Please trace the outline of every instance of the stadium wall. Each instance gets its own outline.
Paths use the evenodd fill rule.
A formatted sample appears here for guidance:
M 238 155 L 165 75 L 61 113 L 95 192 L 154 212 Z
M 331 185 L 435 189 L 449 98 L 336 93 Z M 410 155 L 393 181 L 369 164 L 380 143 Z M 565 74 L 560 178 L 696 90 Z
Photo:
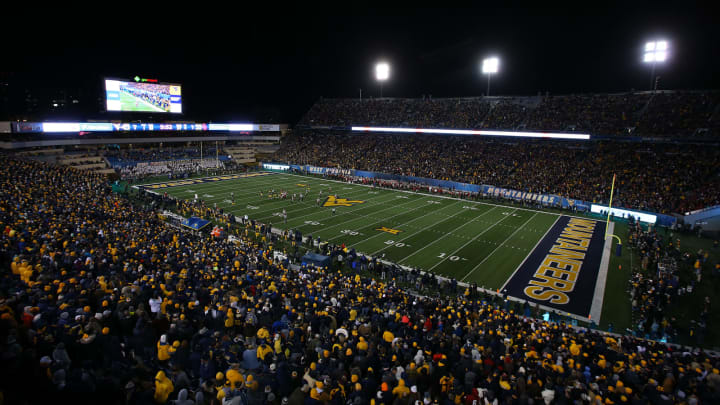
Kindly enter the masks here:
M 7 142 L 0 142 L 0 149 L 17 149 L 37 147 L 50 147 L 61 146 L 84 145 L 109 144 L 131 144 L 154 143 L 177 143 L 196 142 L 227 141 L 239 141 L 243 142 L 260 141 L 264 141 L 279 142 L 280 136 L 254 136 L 250 135 L 236 136 L 198 136 L 176 137 L 153 137 L 149 136 L 144 138 L 113 138 L 111 135 L 106 138 L 70 139 L 45 140 L 31 141 Z
M 705 209 L 692 212 L 682 217 L 682 221 L 686 224 L 691 224 L 693 228 L 700 227 L 704 232 L 720 233 L 720 206 L 715 206 L 713 207 L 709 207 Z

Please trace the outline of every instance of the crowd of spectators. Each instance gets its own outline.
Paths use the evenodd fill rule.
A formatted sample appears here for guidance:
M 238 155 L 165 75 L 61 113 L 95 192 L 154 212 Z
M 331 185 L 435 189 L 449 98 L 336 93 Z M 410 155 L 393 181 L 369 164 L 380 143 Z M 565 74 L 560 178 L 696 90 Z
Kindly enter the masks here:
M 716 93 L 706 93 L 680 93 L 676 94 L 660 93 L 654 95 L 642 117 L 643 118 L 638 124 L 637 132 L 654 136 L 690 136 L 694 135 L 705 136 L 695 132 L 701 128 L 717 128 L 718 122 L 711 123 L 711 117 L 714 111 L 720 107 L 720 96 Z M 717 131 L 712 135 L 716 136 L 720 135 Z
M 0 259 L 4 270 L 0 282 L 0 341 L 3 366 L 0 370 L 0 392 L 7 403 L 33 403 L 222 404 L 387 404 L 612 403 L 718 403 L 720 399 L 720 360 L 699 351 L 686 351 L 629 336 L 620 337 L 532 318 L 529 304 L 519 307 L 497 297 L 487 297 L 472 289 L 456 289 L 457 295 L 430 297 L 409 293 L 398 285 L 401 272 L 377 263 L 372 270 L 386 277 L 368 278 L 356 273 L 291 266 L 273 259 L 274 236 L 259 241 L 267 226 L 249 221 L 234 230 L 228 221 L 226 230 L 237 235 L 234 242 L 207 234 L 186 232 L 166 226 L 155 211 L 112 193 L 101 177 L 67 168 L 7 158 L 0 170 Z M 223 219 L 220 214 L 200 201 L 179 203 L 179 212 Z M 341 260 L 350 256 L 342 247 L 330 246 L 324 251 Z
M 341 126 L 364 125 L 381 125 L 426 127 L 457 127 L 468 128 L 479 127 L 490 108 L 490 104 L 473 99 L 370 99 L 366 100 L 344 99 L 336 100 L 321 100 L 312 106 L 309 112 L 301 120 L 300 124 L 313 125 L 336 125 Z
M 568 95 L 527 97 L 497 97 L 430 99 L 322 99 L 314 104 L 298 124 L 310 126 L 385 126 L 431 128 L 482 128 L 515 130 L 520 129 L 544 131 L 576 131 L 589 132 L 595 135 L 613 136 L 684 137 L 713 135 L 719 136 L 717 111 L 720 106 L 720 93 L 709 91 L 690 92 L 672 91 L 673 92 Z
M 647 144 L 587 143 L 539 141 L 499 141 L 459 136 L 364 134 L 334 133 L 330 131 L 298 131 L 285 139 L 275 158 L 290 163 L 373 171 L 401 175 L 448 180 L 473 184 L 483 184 L 536 193 L 555 194 L 570 198 L 599 203 L 608 202 L 613 172 L 618 174 L 613 205 L 664 213 L 682 213 L 692 210 L 720 204 L 720 153 L 716 148 L 694 145 Z
M 225 162 L 214 159 L 184 159 L 182 160 L 175 160 L 156 162 L 145 162 L 139 163 L 133 166 L 125 166 L 120 169 L 120 174 L 123 179 L 134 181 L 141 180 L 150 177 L 164 175 L 168 175 L 174 178 L 198 174 L 209 169 L 216 169 L 223 170 L 225 167 Z
M 537 108 L 529 112 L 526 122 L 526 128 L 537 130 L 573 131 L 589 132 L 600 135 L 627 135 L 629 127 L 635 126 L 639 111 L 648 101 L 648 96 L 643 94 L 620 94 L 616 95 L 576 95 L 545 97 Z
M 152 162 L 191 159 L 195 159 L 215 157 L 216 153 L 215 147 L 205 148 L 201 151 L 199 147 L 167 147 L 156 147 L 125 149 L 109 149 L 103 153 L 113 167 L 120 167 L 136 165 L 141 162 Z M 225 158 L 224 153 L 220 152 Z
M 674 230 L 665 228 L 659 232 L 657 228 L 644 229 L 639 223 L 630 221 L 627 238 L 629 246 L 635 250 L 640 260 L 639 269 L 633 273 L 629 289 L 631 300 L 633 319 L 632 333 L 652 339 L 674 341 L 678 335 L 678 319 L 667 315 L 667 310 L 678 304 L 678 300 L 681 296 L 696 294 L 702 279 L 702 268 L 709 269 L 713 278 L 719 276 L 720 264 L 708 262 L 709 252 L 701 250 L 694 252 L 683 251 L 680 246 L 680 239 L 674 240 Z M 702 311 L 698 314 L 687 314 L 692 325 L 689 332 L 699 344 L 703 344 L 710 312 L 710 297 L 704 297 Z
M 167 112 L 170 112 L 171 96 L 169 89 L 169 86 L 149 83 L 136 83 L 128 82 L 120 85 L 120 91 L 130 95 L 139 100 L 143 100 L 148 103 Z M 140 101 L 135 101 L 135 111 L 139 110 L 141 111 L 147 109 Z

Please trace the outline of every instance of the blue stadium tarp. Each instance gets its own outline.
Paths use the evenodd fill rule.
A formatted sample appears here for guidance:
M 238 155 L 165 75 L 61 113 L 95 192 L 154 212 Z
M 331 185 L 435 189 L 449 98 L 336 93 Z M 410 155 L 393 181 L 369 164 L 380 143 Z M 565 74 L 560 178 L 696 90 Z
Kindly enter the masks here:
M 308 253 L 302 257 L 302 264 L 311 266 L 320 267 L 330 267 L 330 257 L 328 256 L 312 253 Z
M 193 217 L 195 216 L 182 220 L 181 225 L 188 227 L 194 230 L 199 230 L 205 227 L 209 224 L 210 224 L 210 221 L 202 219 L 203 218 Z

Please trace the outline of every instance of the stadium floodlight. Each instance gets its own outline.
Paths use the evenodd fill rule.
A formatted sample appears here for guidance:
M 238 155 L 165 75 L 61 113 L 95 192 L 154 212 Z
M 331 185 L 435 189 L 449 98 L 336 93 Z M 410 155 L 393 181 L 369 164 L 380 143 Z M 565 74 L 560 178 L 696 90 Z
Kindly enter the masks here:
M 651 63 L 651 69 L 650 90 L 656 90 L 655 72 L 656 64 L 661 63 L 666 61 L 668 56 L 668 51 L 669 45 L 667 40 L 658 40 L 656 41 L 652 41 L 646 42 L 644 50 L 643 59 L 643 63 Z
M 378 62 L 375 67 L 376 78 L 380 83 L 380 98 L 382 98 L 382 94 L 383 82 L 389 78 L 390 71 L 390 67 L 388 63 L 384 62 Z
M 496 74 L 499 70 L 499 58 L 495 57 L 484 58 L 482 65 L 482 73 L 488 76 L 487 96 L 491 95 L 490 94 L 490 79 L 492 74 Z

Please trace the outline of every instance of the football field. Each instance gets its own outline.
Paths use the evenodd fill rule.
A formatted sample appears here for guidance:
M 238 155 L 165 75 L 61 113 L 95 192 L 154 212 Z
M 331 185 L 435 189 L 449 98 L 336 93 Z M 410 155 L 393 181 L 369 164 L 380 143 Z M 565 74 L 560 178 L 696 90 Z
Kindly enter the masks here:
M 318 178 L 281 173 L 259 172 L 246 174 L 176 181 L 139 186 L 149 191 L 168 194 L 181 199 L 192 199 L 196 194 L 210 206 L 214 204 L 238 216 L 244 215 L 277 228 L 298 230 L 304 235 L 337 244 L 342 243 L 360 253 L 477 285 L 490 290 L 505 290 L 511 296 L 532 301 L 586 318 L 591 314 L 598 320 L 604 288 L 604 277 L 600 277 L 607 269 L 608 248 L 604 246 L 605 222 L 483 201 L 456 199 L 443 196 L 375 188 Z M 270 198 L 268 194 L 271 190 L 288 192 L 287 199 Z M 299 193 L 309 194 L 300 202 Z M 283 219 L 283 209 L 287 215 L 287 223 Z M 230 200 L 234 192 L 235 204 Z
M 154 111 L 159 112 L 165 112 L 163 109 L 149 103 L 139 98 L 137 98 L 127 93 L 121 91 L 120 94 L 121 111 L 135 111 L 152 112 Z

